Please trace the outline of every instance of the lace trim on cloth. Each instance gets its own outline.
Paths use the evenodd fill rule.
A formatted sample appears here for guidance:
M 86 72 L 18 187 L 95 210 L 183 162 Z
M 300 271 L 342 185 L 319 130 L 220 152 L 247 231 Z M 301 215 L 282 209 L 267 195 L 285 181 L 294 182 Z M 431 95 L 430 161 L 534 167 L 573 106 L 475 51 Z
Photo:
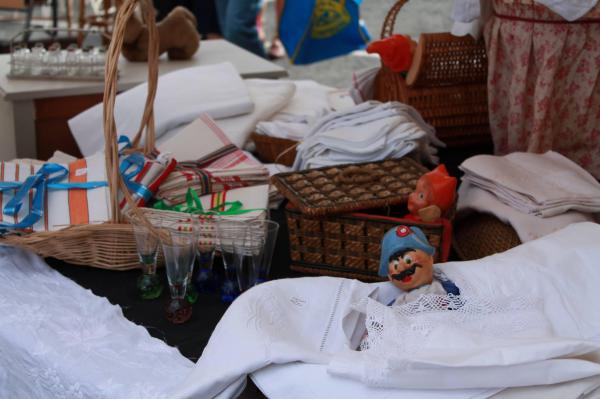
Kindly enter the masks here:
M 500 337 L 525 338 L 547 335 L 553 331 L 543 309 L 543 301 L 539 298 L 528 296 L 482 298 L 468 294 L 472 291 L 465 282 L 460 282 L 461 296 L 452 295 L 424 294 L 414 301 L 401 305 L 389 307 L 371 299 L 364 299 L 353 305 L 353 308 L 366 314 L 366 326 L 367 334 L 361 342 L 358 350 L 364 352 L 365 366 L 365 382 L 371 386 L 387 387 L 391 373 L 407 368 L 417 359 L 430 358 L 437 353 L 446 355 L 458 354 L 478 349 L 486 337 L 493 339 Z

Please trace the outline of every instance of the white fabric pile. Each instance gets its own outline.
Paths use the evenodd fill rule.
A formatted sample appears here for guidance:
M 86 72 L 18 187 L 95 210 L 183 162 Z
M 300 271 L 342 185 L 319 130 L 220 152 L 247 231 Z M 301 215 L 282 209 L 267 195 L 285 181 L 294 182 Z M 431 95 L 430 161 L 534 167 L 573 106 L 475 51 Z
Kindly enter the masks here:
M 555 152 L 548 152 L 544 154 L 522 153 L 514 153 L 504 156 L 480 155 L 467 159 L 460 167 L 464 172 L 458 198 L 458 210 L 462 212 L 475 211 L 493 214 L 501 220 L 512 225 L 523 243 L 543 236 L 558 230 L 570 224 L 585 221 L 594 221 L 600 211 L 600 184 L 587 172 L 579 166 L 565 157 Z
M 411 154 L 421 161 L 436 162 L 434 145 L 443 146 L 444 144 L 436 138 L 434 128 L 426 123 L 415 109 L 405 104 L 396 102 L 382 103 L 370 101 L 355 106 L 348 110 L 330 113 L 313 123 L 303 142 L 297 148 L 297 155 L 294 165 L 295 170 L 342 164 L 378 161 L 388 158 L 399 158 Z
M 263 121 L 257 124 L 256 128 L 256 132 L 263 135 L 299 141 L 303 140 L 306 135 L 309 131 L 310 124 L 331 112 L 344 110 L 354 106 L 354 101 L 350 96 L 347 90 L 340 90 L 329 87 L 310 80 L 293 81 L 296 88 L 294 95 L 288 103 L 268 121 Z
M 331 111 L 346 108 L 355 104 L 346 90 L 339 90 L 308 80 L 300 81 L 257 79 L 242 80 L 231 63 L 212 65 L 183 69 L 160 76 L 154 107 L 156 137 L 158 144 L 176 135 L 187 125 L 204 113 L 212 117 L 234 145 L 243 148 L 250 134 L 257 129 L 259 122 L 272 120 L 272 130 L 277 135 L 285 135 L 289 130 L 292 138 L 296 129 L 306 132 L 309 123 Z M 82 153 L 86 156 L 102 150 L 104 145 L 102 104 L 98 104 L 69 120 L 69 127 Z M 116 96 L 115 115 L 117 134 L 132 138 L 138 130 L 147 95 L 147 84 L 143 83 Z
M 174 394 L 173 398 L 230 398 L 243 387 L 246 374 L 266 368 L 264 373 L 277 381 L 255 376 L 266 392 L 279 389 L 279 397 L 326 397 L 343 391 L 345 398 L 421 397 L 426 398 L 460 398 L 487 397 L 504 388 L 556 384 L 600 375 L 600 315 L 593 304 L 600 302 L 600 269 L 596 266 L 600 251 L 600 226 L 592 223 L 580 223 L 503 253 L 475 261 L 440 264 L 435 266 L 459 286 L 464 300 L 451 310 L 433 312 L 427 307 L 414 306 L 403 313 L 382 305 L 402 293 L 390 283 L 366 284 L 353 280 L 322 277 L 272 281 L 251 289 L 235 301 L 218 324 L 194 370 Z M 354 351 L 366 328 L 381 330 L 382 351 Z M 303 374 L 308 368 L 294 362 L 314 363 L 318 372 Z M 580 391 L 585 392 L 599 386 L 596 379 Z M 281 395 L 283 386 L 287 386 L 286 395 Z
M 123 315 L 121 308 L 85 289 L 48 266 L 36 255 L 19 249 L 0 246 L 0 396 L 4 398 L 44 399 L 49 398 L 112 399 L 167 399 L 194 364 L 182 356 L 179 351 L 150 336 L 144 327 L 129 322 Z
M 501 254 L 474 261 L 435 265 L 457 284 L 465 298 L 462 310 L 392 312 L 374 301 L 388 303 L 402 293 L 390 283 L 367 284 L 352 280 L 326 277 L 278 280 L 252 288 L 233 303 L 215 329 L 208 344 L 195 367 L 176 350 L 149 336 L 145 329 L 126 320 L 120 309 L 49 268 L 39 257 L 15 248 L 0 247 L 0 384 L 3 393 L 16 398 L 235 398 L 243 390 L 248 372 L 269 399 L 287 399 L 343 397 L 347 399 L 484 399 L 509 386 L 503 398 L 583 397 L 600 386 L 600 315 L 594 305 L 600 301 L 600 268 L 596 267 L 600 252 L 600 225 L 581 223 Z M 376 326 L 375 320 L 387 332 L 381 341 L 392 345 L 383 353 L 357 352 L 353 350 L 364 329 Z M 410 333 L 403 342 L 394 333 L 394 324 L 400 332 Z M 499 326 L 507 328 L 498 335 Z

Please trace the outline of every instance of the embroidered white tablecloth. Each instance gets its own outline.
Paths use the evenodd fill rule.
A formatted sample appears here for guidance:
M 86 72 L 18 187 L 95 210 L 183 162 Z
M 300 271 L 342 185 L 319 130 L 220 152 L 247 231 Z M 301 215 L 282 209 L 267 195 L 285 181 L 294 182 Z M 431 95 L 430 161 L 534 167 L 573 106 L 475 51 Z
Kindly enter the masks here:
M 39 257 L 21 250 L 0 245 L 0 398 L 31 399 L 63 398 L 68 399 L 131 399 L 168 398 L 170 393 L 191 370 L 193 363 L 182 356 L 177 350 L 150 336 L 142 326 L 138 326 L 125 319 L 119 307 L 83 288 L 46 265 Z

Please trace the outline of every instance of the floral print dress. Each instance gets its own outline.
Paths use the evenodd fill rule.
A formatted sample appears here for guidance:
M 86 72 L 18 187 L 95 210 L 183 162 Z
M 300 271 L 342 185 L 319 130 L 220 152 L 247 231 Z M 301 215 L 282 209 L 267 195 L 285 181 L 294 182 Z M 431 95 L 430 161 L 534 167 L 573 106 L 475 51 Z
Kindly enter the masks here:
M 491 130 L 496 154 L 501 155 L 516 151 L 523 151 L 540 153 L 552 150 L 559 152 L 576 162 L 593 175 L 596 179 L 600 179 L 600 6 L 597 6 L 582 18 L 570 23 L 543 6 L 531 2 L 503 0 L 493 0 L 494 14 L 485 26 L 485 36 L 489 62 L 488 85 Z

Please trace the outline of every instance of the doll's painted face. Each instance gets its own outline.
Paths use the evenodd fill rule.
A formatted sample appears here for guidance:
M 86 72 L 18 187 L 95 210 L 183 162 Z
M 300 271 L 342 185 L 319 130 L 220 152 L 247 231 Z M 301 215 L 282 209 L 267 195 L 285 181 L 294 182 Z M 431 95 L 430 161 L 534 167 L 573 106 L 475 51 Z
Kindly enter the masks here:
M 433 194 L 431 185 L 427 179 L 422 178 L 417 181 L 415 191 L 410 194 L 408 200 L 408 209 L 410 213 L 415 214 L 421 209 L 426 207 L 432 204 L 433 200 Z
M 407 291 L 429 284 L 433 281 L 433 257 L 421 250 L 415 250 L 409 248 L 396 253 L 390 257 L 388 268 L 388 277 L 392 283 L 402 290 Z

